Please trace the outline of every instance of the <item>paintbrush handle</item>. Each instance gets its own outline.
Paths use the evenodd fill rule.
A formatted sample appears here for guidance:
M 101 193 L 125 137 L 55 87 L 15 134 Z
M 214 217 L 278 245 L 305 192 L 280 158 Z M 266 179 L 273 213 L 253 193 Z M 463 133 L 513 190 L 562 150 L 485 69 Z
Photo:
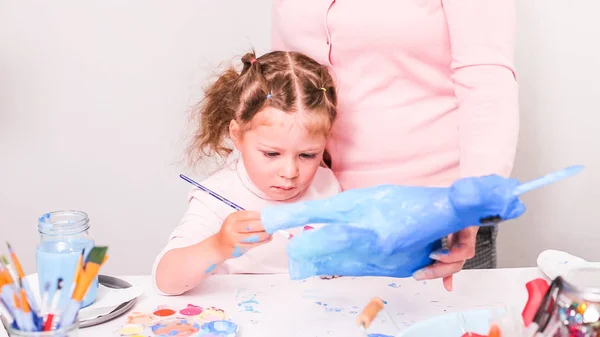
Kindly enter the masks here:
M 23 279 L 22 281 L 25 293 L 28 300 L 28 302 L 34 312 L 40 312 L 40 308 L 34 296 L 30 286 L 27 280 Z
M 81 302 L 73 299 L 70 299 L 66 306 L 65 310 L 60 314 L 60 320 L 58 328 L 63 327 L 67 327 L 71 325 L 75 322 L 78 313 L 81 307 Z
M 196 182 L 190 178 L 180 173 L 180 177 L 184 180 L 217 199 L 229 206 L 239 211 L 244 209 L 244 208 L 223 197 L 202 185 Z
M 379 297 L 375 297 L 368 303 L 362 311 L 357 317 L 357 324 L 365 329 L 367 329 L 371 324 L 377 316 L 379 312 L 383 309 L 384 305 L 383 301 Z

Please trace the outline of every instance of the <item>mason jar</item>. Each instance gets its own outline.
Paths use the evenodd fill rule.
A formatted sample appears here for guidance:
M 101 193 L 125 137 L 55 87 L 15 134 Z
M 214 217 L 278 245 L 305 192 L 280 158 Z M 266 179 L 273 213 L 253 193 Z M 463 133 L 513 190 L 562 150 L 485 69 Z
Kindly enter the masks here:
M 57 289 L 59 279 L 62 279 L 62 286 L 58 300 L 58 307 L 63 311 L 74 290 L 74 278 L 82 252 L 84 252 L 83 261 L 94 246 L 94 241 L 89 232 L 90 227 L 88 215 L 82 211 L 70 210 L 61 210 L 44 214 L 38 220 L 38 230 L 40 234 L 40 240 L 36 252 L 36 262 L 40 294 L 44 294 L 45 290 L 48 289 L 49 307 Z M 82 307 L 87 307 L 95 301 L 98 287 L 98 277 L 95 277 L 82 301 Z

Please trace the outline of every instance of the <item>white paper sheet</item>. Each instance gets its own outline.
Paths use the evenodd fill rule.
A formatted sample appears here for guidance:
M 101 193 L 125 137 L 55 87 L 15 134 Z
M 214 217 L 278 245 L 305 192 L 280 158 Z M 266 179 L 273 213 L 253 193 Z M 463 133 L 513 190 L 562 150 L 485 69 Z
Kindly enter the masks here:
M 83 322 L 108 314 L 120 305 L 140 296 L 143 294 L 143 289 L 134 286 L 126 289 L 114 289 L 99 285 L 95 302 L 91 305 L 79 311 L 79 321 Z M 40 298 L 37 274 L 31 274 L 26 277 L 37 301 L 40 303 Z

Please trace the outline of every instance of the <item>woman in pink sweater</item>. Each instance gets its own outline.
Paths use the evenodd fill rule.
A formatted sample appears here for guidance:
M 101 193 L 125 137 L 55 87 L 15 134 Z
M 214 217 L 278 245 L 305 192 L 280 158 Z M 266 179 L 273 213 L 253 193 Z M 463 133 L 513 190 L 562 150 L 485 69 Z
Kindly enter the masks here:
M 427 186 L 447 186 L 460 177 L 494 174 L 510 176 L 518 138 L 518 91 L 513 62 L 515 38 L 515 0 L 383 0 L 374 2 L 359 0 L 274 0 L 272 31 L 272 48 L 276 50 L 292 50 L 304 53 L 329 67 L 337 82 L 339 116 L 328 142 L 327 149 L 331 157 L 331 167 L 344 189 L 358 188 L 387 183 Z M 454 234 L 447 243 L 450 250 L 434 255 L 438 263 L 414 274 L 417 279 L 444 278 L 444 285 L 450 291 L 452 287 L 452 275 L 463 268 L 494 268 L 496 264 L 495 251 L 496 228 L 473 228 Z

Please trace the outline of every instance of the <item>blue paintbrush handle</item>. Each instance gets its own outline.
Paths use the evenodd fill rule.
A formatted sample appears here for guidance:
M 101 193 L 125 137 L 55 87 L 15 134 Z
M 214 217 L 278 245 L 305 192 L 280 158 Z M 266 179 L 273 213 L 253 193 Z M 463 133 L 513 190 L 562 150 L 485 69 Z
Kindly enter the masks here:
M 62 327 L 68 327 L 72 325 L 75 321 L 78 313 L 81 307 L 81 302 L 70 299 L 66 306 L 65 310 L 60 314 L 60 321 L 58 326 L 59 330 Z
M 190 178 L 180 173 L 180 177 L 186 181 L 212 196 L 217 199 L 229 206 L 239 211 L 244 210 L 244 208 L 221 196 L 215 192 L 214 192 L 202 185 L 196 182 Z

